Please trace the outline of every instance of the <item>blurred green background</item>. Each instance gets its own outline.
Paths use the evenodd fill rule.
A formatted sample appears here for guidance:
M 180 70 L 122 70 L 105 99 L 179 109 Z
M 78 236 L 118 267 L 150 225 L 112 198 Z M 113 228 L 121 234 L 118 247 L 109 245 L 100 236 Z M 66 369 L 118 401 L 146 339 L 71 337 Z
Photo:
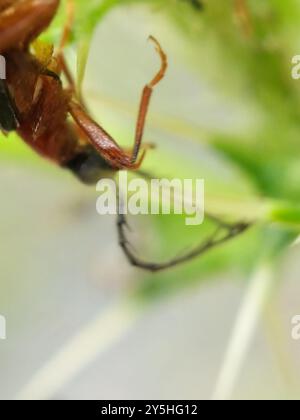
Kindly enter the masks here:
M 202 0 L 203 8 L 188 0 L 95 0 L 88 2 L 76 0 L 76 22 L 67 55 L 71 65 L 80 78 L 89 48 L 83 91 L 94 117 L 125 147 L 131 146 L 141 89 L 157 68 L 159 62 L 146 38 L 151 34 L 157 37 L 168 54 L 169 70 L 163 83 L 157 87 L 151 105 L 145 140 L 156 143 L 156 150 L 149 152 L 143 168 L 158 176 L 206 179 L 206 209 L 230 221 L 251 220 L 255 226 L 241 237 L 184 266 L 159 274 L 148 274 L 130 267 L 118 247 L 114 218 L 98 216 L 95 209 L 97 194 L 95 189 L 83 186 L 68 173 L 39 158 L 14 136 L 1 137 L 0 148 L 1 170 L 0 265 L 0 312 L 7 317 L 7 341 L 0 343 L 0 398 L 58 398 L 135 399 L 212 398 L 230 337 L 254 273 L 266 263 L 273 274 L 262 300 L 254 295 L 249 312 L 259 317 L 259 328 L 237 343 L 238 353 L 244 348 L 243 363 L 234 367 L 238 374 L 228 398 L 299 398 L 299 344 L 291 339 L 291 318 L 299 312 L 298 247 L 293 244 L 298 235 L 300 219 L 299 114 L 300 83 L 291 78 L 291 58 L 300 51 L 298 28 L 300 5 L 297 0 L 248 1 L 250 31 L 232 0 Z M 195 244 L 212 229 L 209 221 L 197 228 L 186 227 L 180 216 L 130 218 L 132 242 L 142 256 L 161 260 Z M 44 38 L 56 44 L 65 18 L 63 1 L 61 11 Z

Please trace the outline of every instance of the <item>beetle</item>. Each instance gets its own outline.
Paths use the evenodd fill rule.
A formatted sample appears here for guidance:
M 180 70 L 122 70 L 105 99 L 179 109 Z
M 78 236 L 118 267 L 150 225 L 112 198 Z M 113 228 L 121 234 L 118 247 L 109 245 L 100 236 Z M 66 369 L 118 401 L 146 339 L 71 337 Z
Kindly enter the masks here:
M 31 54 L 29 47 L 31 43 L 41 32 L 45 30 L 53 18 L 59 5 L 59 0 L 21 0 L 12 2 L 7 0 L 8 6 L 1 10 L 0 19 L 0 53 L 6 58 L 7 73 L 6 90 L 2 83 L 3 96 L 7 98 L 6 112 L 2 114 L 0 122 L 1 126 L 4 130 L 16 130 L 20 137 L 37 152 L 43 156 L 66 168 L 71 169 L 84 183 L 95 183 L 100 178 L 102 170 L 110 169 L 114 170 L 127 169 L 134 170 L 140 167 L 146 152 L 142 145 L 142 138 L 150 100 L 154 88 L 164 76 L 167 66 L 167 58 L 156 39 L 151 37 L 161 58 L 161 69 L 151 82 L 146 85 L 143 91 L 137 125 L 134 146 L 130 154 L 120 148 L 111 136 L 89 116 L 83 106 L 74 97 L 71 86 L 66 90 L 62 85 L 59 76 L 64 69 L 59 59 L 50 56 L 43 59 L 42 63 L 38 56 Z M 72 116 L 76 126 L 67 121 L 68 114 Z M 57 65 L 54 72 L 50 67 L 56 59 Z
M 39 154 L 64 168 L 71 170 L 83 183 L 96 184 L 105 171 L 131 170 L 135 171 L 139 169 L 145 157 L 146 152 L 151 146 L 142 144 L 143 134 L 150 102 L 153 91 L 164 77 L 168 66 L 167 56 L 157 40 L 152 35 L 149 39 L 153 42 L 160 59 L 161 65 L 159 70 L 151 81 L 142 90 L 133 149 L 131 153 L 125 152 L 106 131 L 90 117 L 83 103 L 76 96 L 73 80 L 63 55 L 63 48 L 69 36 L 73 13 L 73 3 L 69 2 L 69 18 L 64 29 L 60 46 L 57 53 L 53 54 L 53 49 L 38 43 L 35 47 L 35 55 L 32 51 L 32 44 L 41 33 L 48 27 L 55 15 L 60 4 L 60 0 L 0 0 L 0 54 L 6 59 L 7 79 L 0 81 L 0 128 L 4 133 L 15 131 L 32 148 Z M 192 252 L 163 264 L 144 262 L 133 254 L 126 238 L 126 221 L 124 215 L 119 215 L 118 222 L 119 242 L 131 264 L 147 270 L 156 271 L 168 268 L 189 260 L 243 232 L 249 226 L 245 223 L 230 225 L 209 216 L 219 226 L 215 234 Z M 61 74 L 65 74 L 68 84 L 66 88 L 62 85 Z M 69 121 L 68 116 L 71 116 L 73 121 Z M 220 229 L 224 231 L 221 236 Z

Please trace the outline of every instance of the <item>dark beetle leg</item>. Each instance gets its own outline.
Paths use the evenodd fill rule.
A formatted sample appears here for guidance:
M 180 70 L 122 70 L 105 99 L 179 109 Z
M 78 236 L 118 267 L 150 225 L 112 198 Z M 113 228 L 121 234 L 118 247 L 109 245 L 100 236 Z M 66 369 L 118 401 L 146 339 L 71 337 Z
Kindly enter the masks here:
M 15 131 L 19 125 L 17 115 L 17 111 L 14 103 L 9 92 L 7 85 L 5 80 L 0 80 L 0 130 L 6 132 Z

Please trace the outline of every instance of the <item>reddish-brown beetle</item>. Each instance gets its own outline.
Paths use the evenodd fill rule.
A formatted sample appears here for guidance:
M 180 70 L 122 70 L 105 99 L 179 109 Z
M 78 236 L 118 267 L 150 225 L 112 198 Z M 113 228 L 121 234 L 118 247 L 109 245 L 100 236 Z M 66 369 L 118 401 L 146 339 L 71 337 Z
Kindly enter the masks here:
M 130 154 L 121 149 L 108 133 L 90 118 L 83 106 L 74 98 L 71 84 L 68 89 L 64 89 L 59 77 L 60 73 L 66 70 L 62 56 L 55 57 L 57 64 L 55 71 L 50 68 L 53 63 L 53 57 L 49 57 L 48 62 L 41 62 L 38 57 L 31 54 L 29 49 L 30 43 L 49 25 L 57 10 L 60 0 L 21 0 L 17 1 L 5 0 L 0 7 L 0 53 L 5 57 L 7 66 L 7 78 L 6 83 L 9 109 L 13 110 L 10 120 L 13 125 L 1 118 L 0 123 L 4 129 L 15 129 L 22 139 L 41 155 L 52 160 L 61 166 L 69 168 L 83 181 L 87 183 L 95 183 L 100 178 L 102 170 L 110 168 L 114 170 L 127 169 L 134 170 L 139 168 L 145 155 L 145 147 L 140 158 L 139 154 L 142 147 L 142 139 L 149 103 L 154 86 L 160 82 L 164 75 L 167 67 L 167 59 L 158 42 L 152 37 L 162 62 L 161 70 L 143 90 L 135 137 L 134 148 Z M 67 121 L 68 113 L 72 116 L 76 126 Z
M 58 53 L 54 56 L 51 50 L 35 55 L 31 52 L 30 45 L 50 24 L 57 11 L 60 0 L 0 0 L 0 54 L 6 59 L 7 73 L 7 80 L 0 80 L 0 129 L 5 132 L 16 131 L 23 140 L 39 154 L 72 171 L 83 183 L 94 184 L 99 180 L 104 170 L 138 170 L 144 158 L 147 146 L 141 145 L 149 105 L 153 89 L 164 77 L 167 67 L 167 57 L 157 40 L 151 36 L 161 60 L 161 68 L 150 83 L 146 85 L 142 93 L 133 151 L 129 154 L 123 150 L 102 127 L 97 124 L 88 114 L 83 104 L 76 98 L 73 80 L 67 67 L 62 53 L 63 47 L 68 37 L 71 20 L 66 25 Z M 207 240 L 191 252 L 162 264 L 143 262 L 132 253 L 125 235 L 126 222 L 122 214 L 118 221 L 119 237 L 120 243 L 128 259 L 133 265 L 152 271 L 156 271 L 172 267 L 195 257 L 243 232 L 249 225 L 243 223 L 231 225 L 209 216 L 218 226 L 217 231 Z M 65 74 L 69 86 L 64 89 L 60 77 L 61 73 Z M 72 123 L 67 119 L 69 114 L 73 117 Z

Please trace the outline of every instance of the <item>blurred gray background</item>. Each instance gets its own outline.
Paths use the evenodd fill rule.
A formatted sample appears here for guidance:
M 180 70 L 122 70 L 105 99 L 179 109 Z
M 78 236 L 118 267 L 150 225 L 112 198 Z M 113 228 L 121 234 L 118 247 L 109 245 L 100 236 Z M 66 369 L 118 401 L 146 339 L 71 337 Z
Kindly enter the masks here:
M 128 266 L 118 246 L 114 217 L 99 217 L 95 210 L 97 194 L 94 189 L 82 186 L 67 173 L 35 158 L 33 164 L 12 159 L 1 162 L 0 177 L 1 208 L 0 213 L 0 312 L 7 318 L 7 341 L 0 341 L 0 399 L 14 399 L 37 373 L 69 340 L 142 280 L 142 273 Z M 225 272 L 222 277 L 195 287 L 170 298 L 160 300 L 142 313 L 128 331 L 54 393 L 50 398 L 67 399 L 205 399 L 211 397 L 238 310 L 246 289 L 246 279 Z M 159 15 L 153 15 L 137 8 L 128 8 L 126 12 L 117 10 L 108 16 L 97 32 L 90 58 L 85 89 L 94 113 L 116 138 L 127 138 L 133 131 L 133 123 L 141 88 L 157 64 L 150 45 L 145 42 L 149 34 L 157 35 L 168 52 L 171 61 L 168 78 L 155 95 L 147 135 L 163 150 L 192 159 L 196 150 L 203 152 L 203 147 L 193 142 L 193 131 L 187 139 L 180 131 L 176 133 L 176 151 L 172 146 L 175 137 L 162 122 L 164 116 L 183 121 L 183 133 L 186 126 L 222 124 L 227 127 L 251 124 L 251 117 L 233 103 L 224 107 L 213 91 L 195 79 L 179 59 L 173 59 L 175 48 L 184 50 L 184 41 L 175 45 L 172 31 Z M 299 247 L 294 247 L 286 258 L 279 276 L 281 280 L 272 303 L 273 321 L 263 318 L 249 350 L 233 398 L 298 398 L 298 381 L 300 365 L 300 343 L 291 340 L 291 318 L 300 312 Z M 218 162 L 211 161 L 212 167 L 218 167 Z M 184 94 L 185 101 L 175 100 Z M 187 151 L 186 142 L 191 146 Z

